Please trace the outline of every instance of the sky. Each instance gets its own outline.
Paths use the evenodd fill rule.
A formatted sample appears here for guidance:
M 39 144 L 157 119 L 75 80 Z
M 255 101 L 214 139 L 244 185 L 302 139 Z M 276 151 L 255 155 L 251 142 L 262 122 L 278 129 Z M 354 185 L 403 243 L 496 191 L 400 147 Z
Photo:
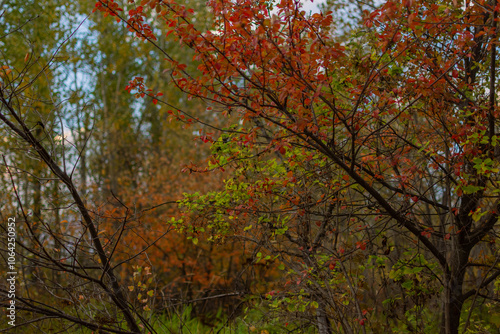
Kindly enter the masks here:
M 304 6 L 303 8 L 306 12 L 307 13 L 311 12 L 314 13 L 319 12 L 318 4 L 322 3 L 324 1 L 318 0 L 314 0 L 314 2 L 311 2 L 311 0 L 301 0 Z

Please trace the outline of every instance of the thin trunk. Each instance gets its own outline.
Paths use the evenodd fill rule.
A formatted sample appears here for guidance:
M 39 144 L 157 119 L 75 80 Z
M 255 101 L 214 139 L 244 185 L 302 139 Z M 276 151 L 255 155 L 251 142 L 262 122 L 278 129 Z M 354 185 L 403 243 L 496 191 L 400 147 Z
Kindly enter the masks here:
M 461 282 L 457 280 L 457 277 L 452 277 L 447 283 L 445 290 L 445 302 L 443 316 L 443 324 L 442 328 L 441 333 L 446 334 L 458 334 L 459 330 L 460 318 L 463 304 L 463 300 L 461 299 L 462 285 L 463 281 Z
M 53 198 L 52 203 L 53 208 L 54 212 L 54 224 L 53 228 L 54 234 L 60 238 L 62 238 L 61 217 L 60 218 L 59 205 L 60 207 L 59 199 L 58 182 L 53 182 L 52 195 Z M 59 276 L 54 269 L 54 271 L 52 271 L 52 280 L 57 286 L 60 282 L 60 274 Z M 54 245 L 56 245 L 56 240 L 54 240 Z
M 327 316 L 327 315 L 323 302 L 318 302 L 319 307 L 318 307 L 316 311 L 316 315 L 318 331 L 319 334 L 332 334 L 332 332 L 330 322 Z
M 446 334 L 458 334 L 459 332 L 460 318 L 464 301 L 463 298 L 463 285 L 466 267 L 470 251 L 456 240 L 457 244 L 455 245 L 450 258 L 450 270 L 445 281 L 445 287 L 442 324 L 441 333 Z

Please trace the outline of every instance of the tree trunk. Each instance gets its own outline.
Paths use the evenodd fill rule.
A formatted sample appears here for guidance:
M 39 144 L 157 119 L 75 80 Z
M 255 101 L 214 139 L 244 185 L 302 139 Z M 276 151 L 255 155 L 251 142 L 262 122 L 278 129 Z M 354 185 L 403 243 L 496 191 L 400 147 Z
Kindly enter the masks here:
M 327 315 L 326 311 L 322 302 L 319 302 L 318 305 L 319 305 L 316 311 L 316 315 L 318 331 L 319 334 L 332 334 L 331 326 L 328 318 Z
M 445 300 L 443 316 L 443 324 L 441 332 L 443 334 L 459 334 L 459 328 L 461 312 L 463 304 L 463 300 L 461 299 L 462 285 L 461 283 L 457 282 L 455 278 L 451 278 L 445 290 Z
M 450 261 L 449 271 L 445 280 L 445 288 L 443 313 L 441 331 L 442 334 L 459 334 L 460 317 L 464 301 L 463 298 L 463 285 L 466 267 L 470 250 L 462 245 L 458 242 L 454 247 Z

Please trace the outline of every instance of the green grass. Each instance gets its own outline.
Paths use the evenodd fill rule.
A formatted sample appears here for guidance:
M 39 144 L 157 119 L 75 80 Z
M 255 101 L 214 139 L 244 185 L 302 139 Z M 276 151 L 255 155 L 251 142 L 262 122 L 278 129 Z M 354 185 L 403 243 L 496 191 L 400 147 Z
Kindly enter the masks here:
M 203 323 L 197 318 L 191 316 L 191 308 L 187 306 L 182 314 L 177 313 L 169 315 L 165 314 L 154 317 L 151 322 L 157 333 L 187 334 L 204 333 L 208 333 L 227 334 L 232 333 L 237 334 L 260 333 L 268 333 L 270 334 L 283 332 L 283 326 L 279 323 L 265 318 L 263 312 L 256 310 L 250 310 L 246 315 L 242 315 L 232 320 L 228 321 L 227 316 L 223 314 L 222 310 L 219 311 L 212 321 L 213 325 L 208 325 Z

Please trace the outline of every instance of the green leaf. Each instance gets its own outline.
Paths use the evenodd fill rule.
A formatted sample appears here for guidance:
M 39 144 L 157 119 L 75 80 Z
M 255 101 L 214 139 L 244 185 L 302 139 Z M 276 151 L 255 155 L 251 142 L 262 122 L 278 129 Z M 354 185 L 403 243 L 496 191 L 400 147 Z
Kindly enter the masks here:
M 500 313 L 496 313 L 496 312 L 492 314 L 491 314 L 490 318 L 490 322 L 497 326 L 498 327 L 500 327 Z
M 409 280 L 401 284 L 402 287 L 409 290 L 410 289 L 413 287 L 413 281 Z

